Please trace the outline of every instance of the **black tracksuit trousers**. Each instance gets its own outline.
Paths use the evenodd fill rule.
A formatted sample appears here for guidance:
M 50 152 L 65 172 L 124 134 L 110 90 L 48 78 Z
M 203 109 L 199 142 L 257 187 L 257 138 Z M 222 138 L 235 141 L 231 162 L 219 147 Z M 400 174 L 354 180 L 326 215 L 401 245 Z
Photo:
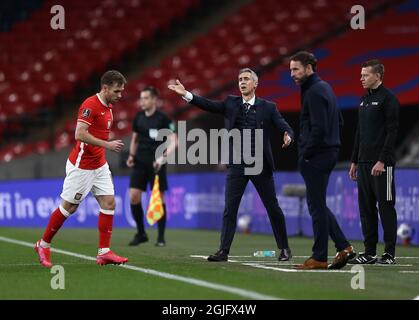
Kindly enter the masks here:
M 397 237 L 397 214 L 395 208 L 395 199 L 394 166 L 386 166 L 385 171 L 379 176 L 372 176 L 371 173 L 374 163 L 359 163 L 357 169 L 358 200 L 362 227 L 364 237 L 365 253 L 372 256 L 376 255 L 376 248 L 378 240 L 378 213 L 379 213 L 384 233 L 385 251 L 395 257 L 395 248 Z

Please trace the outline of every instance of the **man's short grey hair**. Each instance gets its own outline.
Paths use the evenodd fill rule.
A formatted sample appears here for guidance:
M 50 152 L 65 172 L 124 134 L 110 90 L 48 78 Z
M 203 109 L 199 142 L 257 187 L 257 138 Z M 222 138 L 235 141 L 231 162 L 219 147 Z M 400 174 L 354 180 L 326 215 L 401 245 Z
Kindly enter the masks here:
M 251 73 L 253 80 L 257 82 L 258 80 L 258 76 L 252 69 L 248 68 L 244 68 L 239 71 L 239 75 L 243 73 L 247 72 Z

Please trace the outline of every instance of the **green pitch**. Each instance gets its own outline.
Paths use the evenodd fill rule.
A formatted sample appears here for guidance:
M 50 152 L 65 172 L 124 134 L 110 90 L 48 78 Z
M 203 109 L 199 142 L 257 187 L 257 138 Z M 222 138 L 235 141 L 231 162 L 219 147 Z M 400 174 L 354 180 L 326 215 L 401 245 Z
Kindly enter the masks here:
M 129 258 L 128 267 L 110 266 L 99 266 L 88 258 L 96 256 L 97 231 L 93 229 L 71 229 L 63 227 L 54 240 L 54 248 L 61 249 L 64 253 L 52 253 L 52 263 L 64 267 L 64 289 L 51 289 L 51 281 L 56 274 L 40 266 L 34 251 L 27 243 L 33 244 L 42 234 L 42 229 L 0 228 L 0 300 L 7 299 L 151 299 L 155 300 L 174 299 L 266 299 L 270 298 L 287 299 L 412 299 L 419 295 L 419 247 L 397 247 L 398 266 L 365 266 L 365 289 L 351 289 L 351 282 L 360 285 L 360 274 L 351 272 L 351 266 L 347 266 L 340 272 L 308 272 L 292 271 L 290 263 L 280 263 L 274 258 L 255 258 L 250 255 L 254 250 L 275 249 L 272 235 L 236 234 L 230 255 L 231 263 L 209 263 L 203 257 L 215 252 L 218 246 L 219 232 L 211 231 L 167 230 L 167 247 L 155 247 L 156 232 L 153 228 L 148 230 L 149 242 L 136 247 L 126 246 L 133 236 L 134 230 L 122 229 L 113 230 L 112 249 L 118 254 Z M 295 257 L 291 263 L 301 263 L 311 251 L 312 240 L 307 238 L 291 238 L 290 243 Z M 354 246 L 357 251 L 362 249 L 361 243 L 355 241 Z M 335 251 L 331 245 L 329 255 L 333 255 Z M 9 239 L 20 240 L 12 244 Z M 379 254 L 384 249 L 380 245 Z

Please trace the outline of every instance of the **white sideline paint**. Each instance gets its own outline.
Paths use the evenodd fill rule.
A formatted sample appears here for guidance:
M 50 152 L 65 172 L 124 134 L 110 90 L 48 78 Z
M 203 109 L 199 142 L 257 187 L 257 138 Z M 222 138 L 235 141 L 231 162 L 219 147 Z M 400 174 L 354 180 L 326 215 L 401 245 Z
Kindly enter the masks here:
M 387 267 L 385 268 L 392 267 L 413 267 L 413 265 L 411 264 L 397 264 L 399 263 L 393 264 L 381 264 L 377 263 L 375 264 L 366 264 L 362 265 L 363 267 L 367 266 L 368 268 L 371 267 Z
M 250 258 L 250 257 L 254 258 L 254 257 L 250 255 L 244 256 L 237 256 L 229 255 L 229 258 Z M 396 260 L 399 259 L 419 259 L 419 256 L 411 257 L 403 257 L 396 256 Z M 311 256 L 294 256 L 293 254 L 293 258 L 308 258 Z M 197 255 L 195 256 L 191 255 L 191 257 L 201 257 L 199 254 L 199 256 Z M 328 258 L 333 258 L 336 256 L 328 256 Z
M 257 268 L 272 270 L 276 271 L 287 272 L 299 272 L 322 273 L 332 273 L 330 272 L 339 273 L 352 273 L 351 270 L 329 270 L 325 269 L 315 270 L 305 270 L 291 269 L 274 267 L 253 263 L 245 263 L 242 265 L 245 265 Z
M 233 263 L 239 263 L 247 266 L 269 270 L 279 271 L 284 272 L 303 272 L 326 273 L 332 273 L 330 272 L 339 273 L 351 273 L 351 270 L 346 269 L 344 270 L 304 270 L 292 269 L 286 268 L 295 266 L 297 264 L 290 262 L 281 262 L 275 261 L 276 259 L 266 257 L 265 259 L 246 261 L 248 260 L 234 260 L 229 258 L 232 257 L 243 257 L 247 258 L 252 256 L 229 256 L 228 262 Z M 367 264 L 363 265 L 363 267 L 371 268 L 378 267 L 390 268 L 395 267 L 413 267 L 413 264 L 396 264 L 392 265 L 370 264 L 372 265 Z M 208 257 L 203 255 L 190 255 L 190 257 L 195 258 L 200 258 L 205 259 Z M 404 273 L 419 273 L 419 271 L 398 271 Z M 401 257 L 404 258 L 419 258 L 419 257 Z M 350 267 L 355 265 L 347 265 Z
M 204 255 L 190 255 L 190 257 L 195 258 L 201 258 L 207 260 L 208 256 Z M 242 261 L 236 260 L 231 259 L 231 256 L 229 256 L 229 258 L 227 262 L 230 263 L 235 263 L 240 262 Z M 240 256 L 235 256 L 238 257 Z M 244 255 L 243 257 L 245 257 Z
M 240 263 L 243 265 L 264 269 L 277 271 L 288 272 L 328 272 L 347 273 L 351 273 L 351 271 L 349 270 L 301 270 L 285 268 L 280 268 L 282 267 L 293 266 L 296 264 L 292 263 L 283 263 L 277 262 L 276 265 L 280 267 L 276 267 L 270 266 L 265 265 L 263 260 L 258 261 L 255 263 L 249 263 L 245 261 L 234 260 L 230 259 L 230 255 L 229 258 L 228 262 L 233 263 Z M 198 258 L 202 258 L 206 259 L 207 257 L 208 256 L 198 255 L 192 255 L 189 257 Z
M 28 266 L 38 266 L 41 264 L 37 263 L 17 263 L 13 264 L 0 264 L 0 267 L 11 267 Z M 88 262 L 82 262 L 78 263 L 60 263 L 60 265 L 86 265 L 91 264 Z
M 152 269 L 148 269 L 124 264 L 126 265 L 119 265 L 118 267 L 160 277 L 186 283 L 197 286 L 225 292 L 237 295 L 245 298 L 259 300 L 281 300 L 282 298 L 266 295 L 251 291 L 239 288 L 208 282 L 206 281 L 188 277 L 180 276 L 164 272 L 157 271 Z M 51 248 L 52 252 L 79 258 L 85 260 L 96 261 L 96 257 L 87 256 L 85 255 L 59 249 Z M 0 241 L 15 244 L 32 248 L 34 247 L 34 243 L 31 243 L 0 236 Z
M 231 262 L 238 262 L 243 264 L 247 263 L 250 264 L 254 263 L 258 264 L 269 265 L 286 266 L 290 265 L 292 266 L 296 264 L 295 262 L 283 262 L 267 260 L 254 260 L 256 261 L 249 260 L 237 261 L 239 260 L 234 260 Z M 361 266 L 369 268 L 372 267 L 387 267 L 385 268 L 392 267 L 413 267 L 413 264 L 391 264 L 393 265 L 380 264 L 376 263 L 378 264 L 369 264 L 363 265 Z M 355 265 L 347 264 L 350 267 Z

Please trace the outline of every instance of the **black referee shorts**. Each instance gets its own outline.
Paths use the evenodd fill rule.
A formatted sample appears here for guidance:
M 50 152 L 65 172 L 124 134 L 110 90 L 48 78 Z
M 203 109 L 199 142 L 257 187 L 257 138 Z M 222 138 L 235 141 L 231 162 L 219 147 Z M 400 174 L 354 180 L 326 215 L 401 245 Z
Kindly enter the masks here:
M 147 191 L 147 185 L 150 184 L 150 190 L 152 190 L 156 173 L 155 172 L 152 163 L 137 163 L 134 168 L 131 174 L 130 178 L 130 182 L 129 186 L 130 188 L 139 189 L 143 191 Z M 160 169 L 158 173 L 159 177 L 160 191 L 164 192 L 168 190 L 167 176 L 166 169 L 166 165 L 163 165 Z

